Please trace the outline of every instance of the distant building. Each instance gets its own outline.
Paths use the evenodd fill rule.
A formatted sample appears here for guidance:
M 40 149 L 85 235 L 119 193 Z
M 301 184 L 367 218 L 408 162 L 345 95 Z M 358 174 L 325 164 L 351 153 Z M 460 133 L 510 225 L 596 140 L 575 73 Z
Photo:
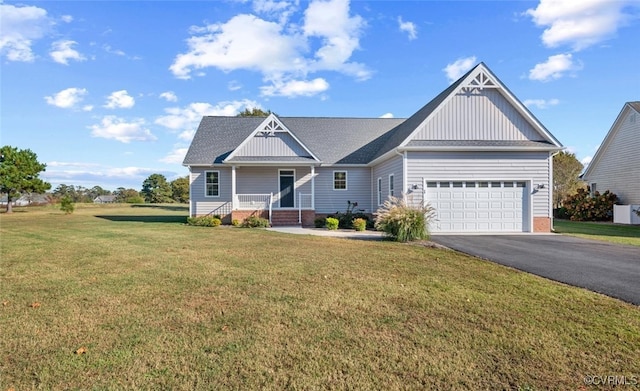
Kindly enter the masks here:
M 116 201 L 116 196 L 112 195 L 100 195 L 102 196 L 98 196 L 92 201 L 95 203 L 101 204 L 108 203 L 115 203 Z

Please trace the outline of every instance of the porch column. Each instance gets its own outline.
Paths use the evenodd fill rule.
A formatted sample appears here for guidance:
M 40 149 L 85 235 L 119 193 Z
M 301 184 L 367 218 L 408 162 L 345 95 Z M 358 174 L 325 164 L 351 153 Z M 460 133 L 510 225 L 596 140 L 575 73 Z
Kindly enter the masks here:
M 231 173 L 231 182 L 232 202 L 232 210 L 236 210 L 237 207 L 236 202 L 236 166 L 234 165 L 230 168 L 232 168 Z
M 314 210 L 315 210 L 315 167 L 313 164 L 311 167 L 311 197 L 312 195 L 311 204 L 311 209 Z

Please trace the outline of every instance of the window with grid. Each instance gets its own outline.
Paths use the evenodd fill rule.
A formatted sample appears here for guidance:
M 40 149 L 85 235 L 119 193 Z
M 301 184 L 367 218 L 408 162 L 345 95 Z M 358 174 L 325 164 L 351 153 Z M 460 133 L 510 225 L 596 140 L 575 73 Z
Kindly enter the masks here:
M 347 172 L 345 171 L 334 171 L 334 190 L 346 190 L 347 188 Z
M 205 195 L 208 197 L 219 197 L 219 171 L 207 171 L 205 174 L 206 185 L 205 186 Z

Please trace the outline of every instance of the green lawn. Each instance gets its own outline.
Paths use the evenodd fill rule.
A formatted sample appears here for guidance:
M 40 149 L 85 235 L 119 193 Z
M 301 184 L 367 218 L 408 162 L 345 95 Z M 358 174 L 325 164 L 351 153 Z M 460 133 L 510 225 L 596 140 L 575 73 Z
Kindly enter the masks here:
M 191 227 L 184 225 L 186 207 L 131 207 L 115 206 L 91 207 L 79 205 L 73 215 L 65 215 L 50 207 L 0 215 L 0 389 L 184 389 L 365 389 L 487 389 L 582 390 L 584 376 L 640 376 L 640 308 L 604 296 L 557 283 L 456 253 L 417 245 L 283 234 L 256 229 Z
M 585 238 L 606 241 L 621 244 L 640 246 L 640 226 L 615 224 L 600 222 L 580 222 L 565 220 L 554 220 L 554 227 L 556 232 L 568 235 Z

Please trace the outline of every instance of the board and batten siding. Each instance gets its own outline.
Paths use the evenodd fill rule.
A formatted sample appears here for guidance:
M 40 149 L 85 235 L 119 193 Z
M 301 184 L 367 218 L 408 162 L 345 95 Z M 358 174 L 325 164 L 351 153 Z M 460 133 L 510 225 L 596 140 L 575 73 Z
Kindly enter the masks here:
M 315 189 L 315 207 L 316 213 L 326 213 L 345 212 L 348 205 L 347 201 L 355 202 L 359 203 L 356 209 L 364 209 L 366 213 L 372 213 L 371 204 L 370 186 L 371 180 L 371 170 L 367 167 L 324 167 L 316 168 Z M 334 171 L 347 171 L 347 190 L 333 190 Z
M 256 135 L 251 139 L 239 150 L 235 154 L 235 156 L 301 156 L 308 157 L 309 153 L 288 133 L 282 132 L 277 132 L 268 136 Z
M 279 170 L 295 170 L 295 199 L 294 204 L 297 208 L 299 199 L 298 193 L 311 194 L 311 168 L 303 166 L 287 167 L 267 166 L 269 167 L 245 166 L 238 166 L 236 169 L 236 194 L 266 194 L 273 193 L 274 197 L 273 202 L 274 209 L 279 205 L 279 193 L 280 189 L 279 174 Z
M 390 158 L 372 168 L 371 202 L 374 207 L 374 211 L 378 209 L 378 191 L 377 187 L 378 183 L 378 178 L 382 178 L 382 195 L 381 204 L 389 197 L 389 175 L 394 174 L 394 195 L 397 197 L 401 197 L 403 192 L 407 190 L 403 188 L 403 157 L 398 155 Z
M 461 91 L 450 99 L 432 118 L 421 125 L 411 140 L 508 140 L 512 141 L 521 140 L 542 140 L 541 136 L 531 125 L 497 89 L 486 88 L 481 90 L 475 89 L 467 93 Z
M 190 167 L 190 193 L 191 213 L 193 216 L 212 215 L 216 214 L 223 215 L 231 213 L 232 208 L 231 169 L 228 167 L 213 167 L 209 168 L 199 167 Z M 205 197 L 205 171 L 219 171 L 219 185 L 220 197 Z
M 617 124 L 618 128 L 606 146 L 605 150 L 599 151 L 600 156 L 597 162 L 592 162 L 594 166 L 586 179 L 589 184 L 596 183 L 596 190 L 601 193 L 608 190 L 616 194 L 619 198 L 621 204 L 640 204 L 640 115 L 626 106 L 621 119 Z
M 482 181 L 502 180 L 529 181 L 534 185 L 544 184 L 544 188 L 537 190 L 531 194 L 533 217 L 550 217 L 550 156 L 548 152 L 508 152 L 409 152 L 407 156 L 407 181 L 408 187 L 417 186 L 408 196 L 408 200 L 419 203 L 423 202 L 423 180 L 436 181 L 450 180 L 455 181 L 467 181 L 471 180 Z M 533 190 L 529 188 L 529 194 Z

